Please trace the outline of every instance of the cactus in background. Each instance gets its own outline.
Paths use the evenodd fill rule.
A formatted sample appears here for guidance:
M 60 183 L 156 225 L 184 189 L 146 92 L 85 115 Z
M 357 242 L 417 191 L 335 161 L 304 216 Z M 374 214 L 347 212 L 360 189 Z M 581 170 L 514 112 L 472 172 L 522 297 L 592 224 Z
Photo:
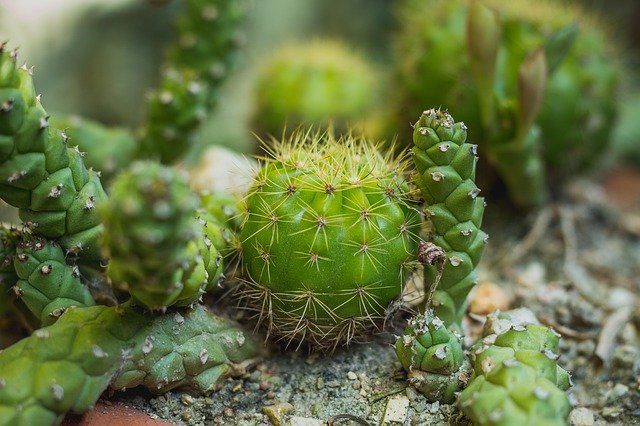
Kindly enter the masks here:
M 303 43 L 291 44 L 269 56 L 257 80 L 255 99 L 256 105 L 253 114 L 254 127 L 258 134 L 280 136 L 287 126 L 290 131 L 301 125 L 326 127 L 331 124 L 338 134 L 360 125 L 366 125 L 365 120 L 371 116 L 379 97 L 374 66 L 339 42 L 326 40 Z
M 405 0 L 401 8 L 402 31 L 399 35 L 396 50 L 399 61 L 397 80 L 402 90 L 399 101 L 403 111 L 412 111 L 426 102 L 455 108 L 457 116 L 476 132 L 472 135 L 481 145 L 507 185 L 511 199 L 521 206 L 539 205 L 546 199 L 546 174 L 569 176 L 593 164 L 608 142 L 616 113 L 616 96 L 622 70 L 610 51 L 610 44 L 594 19 L 578 9 L 548 1 L 538 2 L 534 8 L 524 1 L 472 0 L 432 1 Z M 399 116 L 399 123 L 408 118 Z
M 507 314 L 496 314 L 488 319 L 483 334 L 483 338 L 476 346 L 474 352 L 474 375 L 469 385 L 460 395 L 458 403 L 463 412 L 477 425 L 540 425 L 566 425 L 571 406 L 565 392 L 570 386 L 570 378 L 568 373 L 556 364 L 559 336 L 553 330 L 540 325 L 524 323 Z
M 480 259 L 488 237 L 480 228 L 485 206 L 484 198 L 478 196 L 480 191 L 475 184 L 475 175 L 477 159 L 476 150 L 477 146 L 466 142 L 467 133 L 465 123 L 455 121 L 447 112 L 431 109 L 424 111 L 414 128 L 412 153 L 416 170 L 414 181 L 421 191 L 426 203 L 425 214 L 432 225 L 433 243 L 444 250 L 446 258 L 442 275 L 430 305 L 424 308 L 434 308 L 435 313 L 447 325 L 460 324 L 466 308 L 466 297 L 477 281 L 476 267 Z M 436 281 L 437 266 L 425 264 L 424 269 L 426 288 Z
M 101 179 L 105 184 L 111 181 L 116 174 L 125 168 L 133 161 L 137 148 L 137 143 L 133 134 L 126 128 L 104 126 L 99 122 L 73 115 L 69 116 L 53 116 L 50 122 L 54 128 L 63 129 L 69 140 L 70 145 L 75 146 L 84 154 L 84 161 L 87 166 L 101 173 Z
M 23 235 L 18 242 L 13 265 L 19 279 L 13 288 L 17 298 L 23 302 L 29 310 L 38 320 L 44 326 L 52 324 L 70 307 L 83 307 L 96 305 L 89 291 L 81 282 L 79 268 L 66 264 L 64 251 L 54 242 L 37 237 Z
M 270 334 L 292 341 L 307 342 L 317 349 L 329 350 L 367 336 L 383 317 L 390 302 L 400 296 L 408 269 L 415 262 L 420 216 L 409 203 L 409 187 L 402 177 L 403 163 L 383 157 L 370 142 L 348 136 L 338 140 L 331 134 L 294 133 L 291 139 L 275 145 L 272 156 L 257 173 L 254 184 L 246 198 L 246 217 L 241 231 L 242 257 L 248 280 L 242 293 L 243 298 L 259 319 L 267 324 Z
M 255 346 L 237 328 L 198 305 L 192 310 L 177 311 L 158 316 L 140 312 L 134 305 L 128 304 L 117 307 L 96 306 L 89 308 L 73 308 L 64 313 L 55 324 L 37 331 L 31 336 L 0 352 L 0 425 L 26 424 L 49 425 L 59 424 L 67 411 L 81 413 L 92 407 L 106 388 L 122 389 L 142 385 L 152 392 L 161 393 L 179 386 L 190 387 L 199 392 L 210 393 L 231 373 L 232 365 L 256 356 Z
M 197 301 L 209 285 L 219 278 L 218 268 L 220 260 L 217 250 L 206 233 L 207 228 L 196 219 L 195 212 L 198 205 L 198 198 L 190 192 L 186 178 L 174 170 L 152 162 L 136 162 L 114 181 L 109 201 L 100 207 L 107 230 L 104 237 L 110 257 L 108 273 L 116 285 L 126 288 L 136 300 L 151 309 L 163 309 L 170 305 L 185 306 Z
M 215 103 L 218 89 L 235 61 L 235 52 L 244 40 L 239 25 L 245 13 L 246 6 L 244 1 L 204 0 L 186 0 L 184 6 L 184 10 L 177 26 L 178 33 L 177 42 L 169 49 L 167 61 L 159 87 L 149 97 L 146 123 L 142 130 L 139 156 L 159 159 L 163 163 L 172 163 L 179 159 L 190 147 L 190 142 L 194 132 Z
M 35 93 L 30 70 L 25 67 L 17 68 L 17 53 L 5 51 L 5 44 L 0 44 L 0 182 L 0 197 L 10 204 L 19 208 L 20 217 L 35 234 L 56 240 L 69 256 L 77 256 L 80 263 L 99 267 L 100 259 L 98 240 L 103 229 L 94 206 L 106 198 L 98 174 L 85 168 L 80 151 L 67 147 L 67 136 L 62 132 L 49 128 L 48 117 Z
M 468 361 L 464 355 L 460 340 L 460 336 L 449 330 L 439 318 L 434 316 L 432 311 L 428 310 L 425 314 L 420 314 L 410 319 L 403 335 L 396 340 L 395 351 L 403 367 L 408 373 L 408 380 L 430 401 L 439 401 L 445 403 L 453 403 L 457 393 L 466 385 L 470 372 L 470 367 Z

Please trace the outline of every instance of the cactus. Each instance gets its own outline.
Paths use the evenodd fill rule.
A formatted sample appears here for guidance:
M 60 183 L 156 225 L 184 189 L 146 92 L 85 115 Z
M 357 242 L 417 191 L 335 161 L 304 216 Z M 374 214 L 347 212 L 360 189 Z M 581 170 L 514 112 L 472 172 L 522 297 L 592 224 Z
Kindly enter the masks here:
M 109 203 L 100 207 L 107 230 L 104 237 L 110 257 L 108 272 L 115 284 L 127 289 L 137 301 L 151 309 L 163 309 L 170 305 L 185 306 L 197 301 L 210 284 L 219 277 L 218 268 L 220 259 L 217 250 L 207 235 L 207 227 L 196 220 L 197 197 L 190 192 L 186 178 L 173 170 L 153 162 L 137 162 L 126 172 L 121 174 L 113 184 Z
M 464 355 L 459 335 L 447 329 L 444 324 L 439 318 L 434 316 L 432 311 L 428 310 L 425 314 L 420 314 L 410 319 L 403 335 L 397 338 L 395 345 L 395 351 L 403 367 L 408 373 L 409 382 L 413 384 L 430 401 L 439 401 L 445 403 L 453 403 L 457 393 L 466 385 L 470 372 L 470 367 L 468 361 Z
M 0 317 L 10 313 L 13 307 L 13 299 L 10 295 L 11 288 L 16 284 L 19 278 L 16 273 L 13 265 L 13 261 L 15 254 L 18 237 L 18 230 L 3 226 L 0 229 Z
M 549 1 L 538 2 L 533 8 L 526 1 L 472 0 L 435 1 L 404 0 L 401 9 L 402 31 L 399 35 L 396 49 L 399 63 L 397 78 L 401 91 L 399 102 L 403 111 L 411 111 L 426 101 L 435 105 L 448 105 L 474 131 L 472 135 L 486 151 L 488 158 L 506 183 L 513 202 L 523 206 L 539 205 L 546 200 L 546 176 L 565 177 L 586 169 L 596 161 L 608 141 L 616 113 L 615 101 L 622 70 L 610 51 L 610 42 L 593 18 L 578 9 Z
M 137 148 L 137 143 L 132 133 L 126 128 L 104 126 L 96 121 L 72 115 L 70 116 L 53 116 L 50 122 L 54 128 L 63 129 L 67 136 L 71 145 L 77 145 L 79 150 L 84 153 L 84 160 L 86 165 L 100 172 L 103 183 L 110 182 L 114 176 L 132 162 Z
M 256 355 L 254 344 L 231 324 L 208 312 L 199 304 L 192 310 L 178 311 L 159 316 L 141 313 L 134 305 L 128 304 L 116 307 L 97 306 L 88 308 L 73 308 L 64 313 L 55 324 L 40 330 L 0 353 L 0 425 L 58 425 L 67 411 L 82 413 L 93 406 L 103 391 L 109 386 L 117 390 L 143 385 L 153 393 L 162 393 L 178 386 L 190 387 L 199 392 L 210 393 L 231 373 L 233 363 L 239 363 Z
M 414 264 L 420 216 L 408 201 L 409 189 L 402 177 L 403 163 L 383 157 L 369 141 L 348 136 L 337 140 L 332 134 L 295 133 L 289 140 L 276 144 L 272 159 L 268 159 L 255 177 L 255 183 L 246 198 L 246 217 L 241 231 L 242 257 L 248 280 L 241 295 L 260 320 L 267 323 L 269 333 L 292 342 L 307 342 L 317 349 L 330 350 L 366 336 L 384 316 L 389 303 L 401 294 L 407 269 Z
M 292 44 L 286 46 L 274 54 L 269 56 L 257 80 L 255 99 L 256 105 L 253 114 L 254 127 L 259 135 L 282 135 L 285 125 L 291 130 L 301 125 L 326 127 L 331 123 L 337 132 L 341 133 L 358 124 L 365 125 L 364 120 L 371 116 L 379 97 L 373 65 L 367 62 L 344 45 L 336 41 L 317 40 L 312 42 Z
M 458 403 L 465 414 L 477 425 L 535 425 L 539 424 L 558 425 L 566 424 L 571 407 L 567 396 L 564 391 L 570 387 L 570 375 L 556 363 L 559 336 L 549 328 L 534 324 L 523 323 L 511 316 L 504 314 L 495 314 L 488 319 L 483 335 L 483 339 L 476 345 L 474 352 L 474 375 L 469 385 L 460 395 Z
M 467 132 L 464 123 L 455 121 L 447 112 L 431 109 L 424 112 L 414 127 L 414 131 L 412 152 L 416 170 L 414 180 L 421 191 L 426 203 L 425 214 L 432 225 L 433 243 L 443 249 L 447 255 L 442 275 L 432 301 L 432 307 L 437 315 L 447 325 L 460 324 L 466 308 L 466 297 L 477 281 L 476 267 L 482 255 L 488 236 L 480 229 L 485 206 L 484 198 L 478 196 L 480 191 L 475 184 L 476 156 L 476 146 L 466 142 Z M 436 265 L 425 264 L 425 283 L 433 283 L 438 272 Z
M 85 167 L 80 152 L 67 146 L 67 136 L 62 132 L 49 128 L 48 117 L 35 93 L 30 70 L 26 67 L 17 68 L 17 53 L 5 51 L 5 44 L 0 44 L 0 182 L 0 197 L 10 204 L 19 208 L 20 217 L 34 233 L 57 241 L 67 254 L 78 257 L 80 264 L 100 265 L 100 254 L 98 239 L 103 229 L 94 206 L 106 198 L 97 173 Z
M 146 125 L 142 129 L 139 156 L 157 158 L 164 163 L 172 163 L 181 157 L 190 147 L 189 141 L 193 138 L 193 134 L 215 102 L 218 88 L 235 61 L 235 51 L 243 42 L 243 36 L 239 29 L 239 25 L 245 13 L 246 6 L 244 1 L 204 0 L 186 0 L 184 6 L 184 11 L 177 24 L 178 40 L 169 50 L 167 61 L 159 87 L 149 96 Z
M 67 309 L 73 306 L 81 307 L 94 306 L 95 302 L 89 291 L 80 281 L 80 272 L 77 267 L 68 265 L 65 260 L 65 253 L 56 243 L 41 238 L 24 235 L 18 242 L 13 265 L 19 279 L 13 288 L 16 295 L 43 326 L 52 324 Z

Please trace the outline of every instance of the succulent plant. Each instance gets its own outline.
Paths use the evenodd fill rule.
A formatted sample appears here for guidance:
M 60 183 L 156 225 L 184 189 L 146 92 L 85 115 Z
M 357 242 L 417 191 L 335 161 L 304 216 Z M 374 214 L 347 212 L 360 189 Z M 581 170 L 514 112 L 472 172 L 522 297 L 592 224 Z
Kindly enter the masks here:
M 190 147 L 189 141 L 193 138 L 193 134 L 217 99 L 217 92 L 221 83 L 235 62 L 236 50 L 245 41 L 239 25 L 246 12 L 246 1 L 202 0 L 189 0 L 184 2 L 184 10 L 177 24 L 177 41 L 169 50 L 163 76 L 158 88 L 149 95 L 146 124 L 143 128 L 140 140 L 140 156 L 159 159 L 163 163 L 173 163 L 183 155 Z
M 374 110 L 379 97 L 373 65 L 340 42 L 327 40 L 316 40 L 311 42 L 290 44 L 286 45 L 274 54 L 269 54 L 256 83 L 255 96 L 256 105 L 253 114 L 254 126 L 258 134 L 280 136 L 288 127 L 289 133 L 301 125 L 327 128 L 330 124 L 339 134 L 357 126 L 363 126 Z
M 401 90 L 401 115 L 427 102 L 433 105 L 446 105 L 473 130 L 472 137 L 484 148 L 488 158 L 506 183 L 512 201 L 523 206 L 539 205 L 546 200 L 547 175 L 565 177 L 585 169 L 594 163 L 608 142 L 616 114 L 616 96 L 622 70 L 610 49 L 611 43 L 592 17 L 577 8 L 550 1 L 537 2 L 534 8 L 525 1 L 474 0 L 432 1 L 404 0 L 400 13 L 402 24 L 396 48 L 398 59 L 397 81 Z M 400 123 L 408 117 L 399 117 Z
M 455 121 L 449 113 L 434 109 L 429 109 L 423 113 L 414 127 L 413 145 L 412 152 L 416 171 L 414 179 L 426 202 L 425 213 L 432 226 L 432 242 L 443 250 L 446 257 L 441 277 L 430 306 L 424 307 L 434 309 L 436 315 L 447 325 L 459 325 L 466 309 L 466 297 L 477 281 L 476 267 L 482 255 L 488 236 L 480 229 L 485 206 L 484 198 L 478 196 L 480 191 L 475 183 L 475 176 L 477 157 L 476 153 L 477 147 L 466 142 L 467 129 L 464 123 Z M 436 280 L 438 273 L 437 265 L 424 264 L 425 287 L 429 288 Z
M 408 271 L 415 262 L 420 216 L 409 200 L 410 190 L 403 178 L 403 164 L 381 154 L 371 142 L 349 136 L 337 139 L 330 133 L 315 134 L 307 132 L 295 134 L 289 139 L 275 145 L 272 154 L 255 176 L 254 185 L 246 197 L 246 216 L 241 230 L 242 257 L 247 277 L 242 296 L 247 304 L 268 327 L 269 333 L 292 342 L 307 342 L 317 349 L 329 350 L 367 336 L 384 316 L 390 302 L 399 297 Z
M 89 290 L 81 283 L 79 268 L 66 264 L 64 251 L 54 242 L 25 234 L 17 241 L 17 247 L 13 262 L 14 269 L 19 278 L 13 288 L 14 292 L 19 300 L 23 302 L 29 310 L 43 326 L 50 325 L 70 307 L 84 307 L 96 305 Z
M 200 304 L 191 310 L 176 311 L 162 315 L 143 313 L 131 303 L 115 307 L 98 306 L 86 308 L 70 308 L 51 326 L 37 330 L 33 335 L 0 352 L 0 425 L 58 425 L 67 412 L 81 413 L 92 407 L 108 385 L 117 390 L 143 385 L 153 393 L 162 393 L 179 386 L 190 387 L 201 393 L 211 393 L 231 372 L 233 364 L 240 363 L 256 355 L 255 345 L 231 324 L 208 312 Z
M 17 56 L 15 52 L 6 51 L 4 42 L 0 47 L 0 182 L 0 197 L 9 204 L 19 208 L 20 217 L 34 233 L 56 241 L 72 257 L 77 256 L 80 263 L 99 267 L 101 259 L 98 240 L 103 228 L 94 206 L 107 198 L 97 173 L 86 168 L 79 150 L 67 146 L 67 137 L 64 132 L 49 128 L 48 117 L 35 93 L 30 70 L 26 67 L 16 67 Z
M 439 401 L 445 403 L 453 403 L 457 393 L 466 385 L 471 372 L 469 363 L 464 354 L 460 340 L 460 336 L 449 330 L 439 318 L 433 315 L 432 311 L 428 310 L 425 314 L 420 314 L 410 319 L 403 335 L 397 338 L 395 345 L 395 351 L 403 367 L 408 373 L 408 380 L 430 401 Z
M 210 284 L 220 276 L 218 269 L 220 258 L 217 250 L 207 235 L 207 228 L 194 216 L 199 200 L 190 191 L 186 177 L 172 169 L 153 162 L 136 162 L 115 180 L 112 186 L 109 203 L 100 206 L 105 225 L 108 230 L 104 236 L 105 244 L 110 256 L 108 271 L 110 277 L 116 285 L 126 288 L 137 301 L 151 309 L 163 309 L 170 305 L 187 306 L 198 300 Z
M 100 172 L 102 182 L 110 182 L 115 175 L 126 167 L 133 161 L 137 148 L 137 142 L 132 132 L 127 128 L 105 126 L 96 121 L 74 115 L 68 116 L 52 116 L 51 123 L 54 128 L 63 129 L 68 138 L 69 144 L 77 147 L 84 155 L 84 162 L 89 167 Z
M 524 323 L 509 314 L 495 314 L 488 318 L 482 338 L 474 348 L 474 375 L 469 385 L 460 395 L 458 403 L 465 414 L 477 425 L 532 425 L 537 424 L 566 425 L 571 406 L 565 392 L 571 385 L 569 374 L 556 363 L 559 338 L 557 333 L 546 327 L 535 324 Z

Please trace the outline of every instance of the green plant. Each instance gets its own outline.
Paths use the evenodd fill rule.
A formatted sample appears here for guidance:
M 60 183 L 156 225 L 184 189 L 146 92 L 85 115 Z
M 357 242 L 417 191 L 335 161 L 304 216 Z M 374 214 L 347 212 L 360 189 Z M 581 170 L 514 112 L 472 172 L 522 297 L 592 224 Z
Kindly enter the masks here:
M 400 91 L 398 123 L 406 121 L 403 111 L 414 111 L 426 102 L 433 105 L 448 105 L 473 131 L 472 136 L 482 147 L 490 161 L 507 185 L 511 199 L 520 206 L 535 206 L 544 202 L 547 195 L 547 174 L 555 178 L 570 176 L 594 164 L 607 144 L 616 116 L 616 95 L 623 71 L 611 50 L 612 44 L 592 17 L 576 8 L 549 1 L 537 2 L 534 8 L 525 1 L 472 0 L 432 1 L 404 0 L 400 12 L 402 27 L 396 47 L 398 60 L 397 81 Z
M 571 406 L 565 391 L 571 386 L 569 374 L 557 364 L 559 335 L 547 327 L 523 322 L 507 314 L 495 314 L 488 318 L 482 338 L 471 351 L 474 356 L 474 374 L 468 386 L 460 395 L 458 403 L 465 414 L 477 425 L 513 425 L 533 424 L 566 425 Z
M 162 315 L 154 315 L 144 312 L 131 303 L 115 307 L 99 306 L 84 308 L 71 308 L 61 316 L 55 324 L 39 330 L 0 353 L 0 425 L 38 425 L 59 424 L 67 412 L 81 413 L 91 408 L 108 385 L 117 390 L 143 385 L 153 393 L 162 393 L 179 386 L 186 386 L 203 393 L 209 393 L 230 374 L 233 365 L 256 355 L 255 347 L 237 328 L 198 305 L 191 310 L 178 310 Z
M 198 199 L 189 189 L 186 178 L 173 170 L 153 162 L 136 162 L 115 180 L 112 186 L 109 203 L 101 206 L 102 217 L 109 232 L 104 235 L 105 245 L 110 255 L 108 274 L 116 285 L 127 289 L 138 302 L 151 309 L 163 309 L 170 305 L 187 306 L 197 301 L 210 285 L 217 282 L 220 257 L 216 248 L 205 234 L 205 227 L 195 218 L 195 211 L 198 206 Z
M 432 283 L 440 281 L 429 306 L 424 309 L 433 308 L 437 317 L 443 320 L 446 325 L 460 325 L 466 309 L 466 297 L 477 281 L 476 267 L 481 257 L 488 237 L 480 228 L 485 207 L 484 198 L 477 196 L 480 192 L 475 183 L 475 177 L 477 158 L 477 146 L 466 142 L 467 129 L 464 123 L 455 121 L 449 113 L 434 109 L 429 109 L 423 113 L 414 127 L 412 153 L 416 170 L 414 181 L 420 189 L 426 204 L 424 212 L 432 227 L 432 242 L 443 250 L 445 257 L 441 272 L 436 264 L 424 264 L 425 288 L 430 288 Z
M 439 318 L 433 315 L 432 311 L 428 310 L 425 314 L 420 314 L 410 319 L 403 335 L 396 340 L 395 351 L 403 367 L 408 373 L 408 380 L 430 401 L 439 401 L 445 403 L 454 403 L 457 393 L 466 385 L 470 371 L 470 365 L 464 354 L 460 340 L 460 336 L 449 330 Z
M 365 59 L 351 51 L 347 46 L 336 41 L 318 40 L 310 42 L 290 44 L 269 55 L 257 79 L 253 117 L 254 127 L 260 135 L 281 136 L 286 126 L 290 131 L 302 125 L 328 128 L 331 124 L 339 134 L 365 124 L 364 120 L 371 116 L 379 97 L 373 64 L 367 63 Z
M 271 157 L 256 174 L 253 186 L 246 197 L 246 216 L 241 230 L 242 258 L 247 277 L 242 297 L 260 320 L 266 323 L 269 333 L 290 341 L 308 342 L 316 348 L 327 350 L 366 337 L 384 316 L 389 303 L 400 296 L 407 272 L 415 261 L 420 216 L 410 202 L 408 185 L 403 179 L 403 164 L 382 155 L 370 142 L 350 136 L 338 139 L 331 134 L 296 133 L 288 140 L 276 144 Z

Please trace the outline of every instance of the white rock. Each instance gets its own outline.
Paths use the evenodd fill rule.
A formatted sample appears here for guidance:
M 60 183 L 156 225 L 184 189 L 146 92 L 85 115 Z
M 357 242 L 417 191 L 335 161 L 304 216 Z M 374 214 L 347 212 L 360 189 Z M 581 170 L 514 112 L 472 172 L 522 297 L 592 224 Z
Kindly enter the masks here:
M 404 395 L 399 395 L 393 397 L 388 400 L 383 418 L 382 424 L 386 424 L 394 422 L 400 423 L 404 423 L 407 416 L 408 408 L 410 403 L 408 398 Z
M 569 418 L 571 426 L 591 426 L 595 424 L 594 416 L 593 412 L 587 408 L 583 407 L 575 408 L 570 414 L 570 418 Z
M 257 162 L 251 158 L 221 146 L 211 146 L 204 153 L 200 161 L 190 172 L 190 183 L 193 190 L 200 192 L 213 192 L 229 194 L 242 195 L 248 190 L 252 183 L 252 177 L 254 172 L 258 167 Z

